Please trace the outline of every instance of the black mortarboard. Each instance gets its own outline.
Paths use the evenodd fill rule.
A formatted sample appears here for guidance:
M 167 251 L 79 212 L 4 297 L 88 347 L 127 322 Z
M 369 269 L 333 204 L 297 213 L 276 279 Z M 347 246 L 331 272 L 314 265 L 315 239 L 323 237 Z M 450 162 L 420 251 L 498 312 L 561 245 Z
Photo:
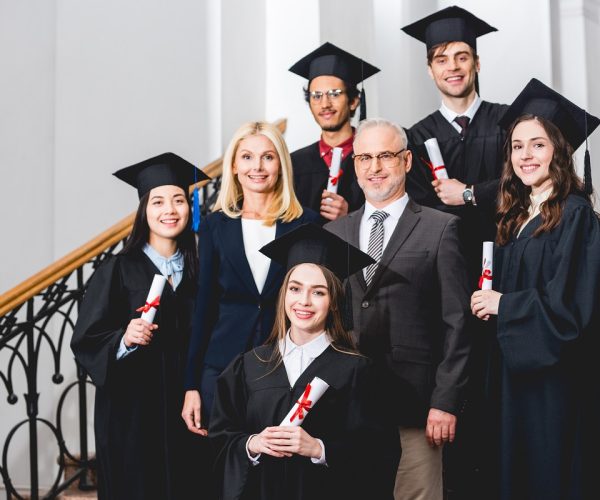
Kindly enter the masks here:
M 289 269 L 298 264 L 305 263 L 312 263 L 321 265 L 332 271 L 341 280 L 376 262 L 370 256 L 318 225 L 312 223 L 304 224 L 274 240 L 260 249 L 263 254 Z
M 140 199 L 153 188 L 164 185 L 175 185 L 181 187 L 185 191 L 187 196 L 190 185 L 197 182 L 211 179 L 204 172 L 174 153 L 168 152 L 127 167 L 119 170 L 113 174 L 119 179 L 136 188 Z
M 551 122 L 558 128 L 575 151 L 600 124 L 600 119 L 590 114 L 538 80 L 533 78 L 520 93 L 499 121 L 499 125 L 507 131 L 516 119 L 522 115 L 529 114 L 546 119 Z M 584 176 L 586 191 L 589 195 L 592 191 L 589 152 L 586 146 Z
M 380 71 L 378 68 L 328 42 L 326 42 L 315 50 L 302 58 L 289 68 L 290 71 L 311 81 L 316 77 L 321 76 L 335 76 L 352 85 L 356 85 Z M 364 94 L 364 88 L 361 91 L 361 120 L 366 118 L 366 100 Z
M 461 41 L 466 43 L 476 51 L 476 41 L 478 37 L 497 30 L 482 20 L 478 18 L 466 10 L 456 6 L 451 6 L 434 13 L 418 21 L 403 27 L 402 30 L 409 35 L 426 44 L 427 50 L 438 44 Z

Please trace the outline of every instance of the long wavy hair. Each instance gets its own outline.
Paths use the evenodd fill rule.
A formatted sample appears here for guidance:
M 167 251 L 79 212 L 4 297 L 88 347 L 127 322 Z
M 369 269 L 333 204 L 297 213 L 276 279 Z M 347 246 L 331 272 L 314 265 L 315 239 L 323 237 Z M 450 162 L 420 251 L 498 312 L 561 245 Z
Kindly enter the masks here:
M 135 217 L 132 232 L 126 241 L 120 254 L 129 254 L 135 252 L 142 252 L 145 244 L 149 242 L 150 231 L 148 223 L 146 211 L 150 196 L 150 191 L 140 199 L 137 211 Z M 182 232 L 177 237 L 177 247 L 182 253 L 184 257 L 184 274 L 191 279 L 191 283 L 195 284 L 198 270 L 198 265 L 197 248 L 195 236 L 191 228 L 191 206 L 190 201 L 186 195 L 186 200 L 190 213 L 188 223 Z
M 286 143 L 280 131 L 273 125 L 267 122 L 249 122 L 242 125 L 235 133 L 228 146 L 223 158 L 222 169 L 221 188 L 213 211 L 222 210 L 228 217 L 237 218 L 241 216 L 243 197 L 243 190 L 233 170 L 236 155 L 240 142 L 247 137 L 255 135 L 262 135 L 266 137 L 273 143 L 280 162 L 280 173 L 275 186 L 275 195 L 272 203 L 267 209 L 265 220 L 265 225 L 271 226 L 278 220 L 289 222 L 301 216 L 303 210 L 294 192 L 291 159 Z
M 540 209 L 542 223 L 533 233 L 534 237 L 550 231 L 558 225 L 562 216 L 564 202 L 569 194 L 576 194 L 591 199 L 584 192 L 582 180 L 576 174 L 573 158 L 573 150 L 559 129 L 551 122 L 543 118 L 529 114 L 525 114 L 518 118 L 510 127 L 504 147 L 504 165 L 500 183 L 497 216 L 498 226 L 496 242 L 500 245 L 507 244 L 529 217 L 531 187 L 524 185 L 515 173 L 511 159 L 512 147 L 512 135 L 515 128 L 521 122 L 535 120 L 542 126 L 554 148 L 552 159 L 549 166 L 549 174 L 552 184 L 552 192 L 547 200 L 541 204 Z
M 352 337 L 343 327 L 342 315 L 344 299 L 344 289 L 342 283 L 333 272 L 321 265 L 314 264 L 321 270 L 325 279 L 330 301 L 330 305 L 324 328 L 330 338 L 332 348 L 342 353 L 359 355 Z M 291 324 L 285 309 L 285 299 L 291 274 L 299 266 L 305 264 L 298 264 L 290 269 L 285 276 L 278 296 L 274 326 L 265 344 L 274 346 L 273 352 L 269 360 L 260 360 L 264 362 L 274 363 L 274 370 L 282 361 L 282 356 L 277 346 L 279 341 L 284 340 Z

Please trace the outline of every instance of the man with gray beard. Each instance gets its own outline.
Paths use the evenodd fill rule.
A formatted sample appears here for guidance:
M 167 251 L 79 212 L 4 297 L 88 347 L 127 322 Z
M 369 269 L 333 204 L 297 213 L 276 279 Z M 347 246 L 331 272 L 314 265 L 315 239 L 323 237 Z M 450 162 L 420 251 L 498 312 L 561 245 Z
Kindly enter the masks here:
M 405 192 L 405 180 L 413 162 L 404 130 L 395 123 L 379 119 L 361 121 L 355 136 L 353 160 L 357 180 L 367 200 L 361 208 L 326 225 L 327 229 L 369 254 L 377 263 L 350 277 L 354 328 L 353 335 L 361 352 L 374 360 L 399 430 L 399 437 L 403 451 L 397 474 L 394 495 L 396 500 L 414 499 L 441 500 L 443 495 L 442 476 L 442 446 L 454 439 L 462 391 L 466 381 L 465 369 L 470 347 L 464 328 L 469 312 L 469 291 L 465 266 L 459 246 L 456 217 L 414 203 Z

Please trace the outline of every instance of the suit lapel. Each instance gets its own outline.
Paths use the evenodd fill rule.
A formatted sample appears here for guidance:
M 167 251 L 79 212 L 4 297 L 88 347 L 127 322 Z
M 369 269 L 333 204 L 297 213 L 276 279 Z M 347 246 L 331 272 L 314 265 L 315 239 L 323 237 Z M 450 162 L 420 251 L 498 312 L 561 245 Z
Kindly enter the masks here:
M 355 211 L 348 216 L 348 223 L 346 226 L 346 232 L 345 239 L 357 248 L 360 248 L 360 226 L 364 211 L 364 204 L 361 209 Z M 363 290 L 368 289 L 364 278 L 363 269 L 354 274 Z
M 420 206 L 409 199 L 408 203 L 404 210 L 384 251 L 379 264 L 367 291 L 368 292 L 376 286 L 380 278 L 400 248 L 409 236 L 420 219 L 419 213 L 421 210 Z
M 257 296 L 259 295 L 251 270 L 246 257 L 240 218 L 231 218 L 223 215 L 225 223 L 221 226 L 223 241 L 223 250 L 228 260 L 250 292 Z

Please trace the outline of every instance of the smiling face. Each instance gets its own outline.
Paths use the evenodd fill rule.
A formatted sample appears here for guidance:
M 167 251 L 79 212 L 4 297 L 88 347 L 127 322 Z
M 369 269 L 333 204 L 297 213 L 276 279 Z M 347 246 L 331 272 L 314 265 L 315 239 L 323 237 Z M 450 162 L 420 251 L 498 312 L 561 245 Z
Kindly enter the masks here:
M 550 166 L 554 152 L 554 147 L 543 126 L 535 119 L 519 122 L 514 129 L 511 138 L 511 161 L 514 172 L 525 185 L 531 187 L 533 194 L 541 193 L 553 185 L 550 176 Z
M 180 235 L 187 225 L 189 218 L 189 205 L 185 193 L 181 187 L 170 185 L 164 185 L 152 189 L 149 193 L 148 203 L 146 209 L 146 214 L 149 230 L 149 242 L 151 245 L 156 241 L 161 239 L 174 240 Z
M 411 169 L 411 152 L 408 150 L 403 152 L 391 162 L 387 163 L 376 158 L 366 165 L 358 165 L 355 160 L 355 169 L 358 183 L 365 195 L 366 200 L 377 208 L 381 208 L 403 196 L 405 191 L 405 181 L 406 173 Z M 368 154 L 374 157 L 384 152 L 396 153 L 405 147 L 395 130 L 386 126 L 374 126 L 363 130 L 357 135 L 354 144 L 354 155 Z
M 340 130 L 350 122 L 352 112 L 358 105 L 358 97 L 351 102 L 349 101 L 344 82 L 338 77 L 324 75 L 316 77 L 310 82 L 309 91 L 311 92 L 318 91 L 324 93 L 319 101 L 309 97 L 310 108 L 314 118 L 322 130 L 335 132 Z M 326 92 L 337 89 L 344 90 L 340 95 L 334 98 L 327 95 Z
M 279 156 L 276 149 L 271 140 L 261 134 L 255 134 L 242 139 L 239 143 L 234 159 L 233 168 L 233 172 L 236 176 L 244 192 L 265 193 L 274 192 L 280 172 L 280 163 Z
M 285 308 L 286 314 L 291 324 L 291 332 L 292 338 L 299 335 L 321 334 L 325 329 L 330 306 L 330 295 L 325 277 L 319 267 L 314 264 L 299 264 L 290 274 L 285 295 Z
M 471 96 L 475 93 L 475 81 L 477 73 L 479 70 L 479 61 L 474 58 L 472 48 L 464 42 L 451 42 L 445 46 L 441 46 L 435 51 L 428 69 L 430 77 L 432 78 L 442 95 L 452 98 L 463 98 Z

